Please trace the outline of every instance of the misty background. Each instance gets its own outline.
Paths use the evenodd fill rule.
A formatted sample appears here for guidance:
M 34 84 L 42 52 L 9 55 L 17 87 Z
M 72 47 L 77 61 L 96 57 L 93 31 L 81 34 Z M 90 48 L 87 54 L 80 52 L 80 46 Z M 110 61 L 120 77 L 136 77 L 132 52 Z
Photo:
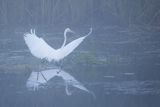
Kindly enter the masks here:
M 0 0 L 0 88 L 0 107 L 7 107 L 13 106 L 18 107 L 30 107 L 61 107 L 65 106 L 70 107 L 131 107 L 159 107 L 160 83 L 160 4 L 160 0 Z M 23 37 L 24 33 L 29 32 L 31 28 L 36 30 L 36 34 L 41 37 L 50 45 L 55 48 L 59 48 L 63 42 L 63 30 L 68 27 L 77 33 L 76 35 L 67 35 L 67 43 L 82 36 L 88 32 L 91 27 L 93 28 L 93 33 L 85 39 L 83 43 L 70 55 L 64 59 L 63 69 L 72 75 L 90 90 L 94 92 L 97 98 L 95 100 L 89 95 L 78 90 L 74 89 L 75 93 L 71 96 L 65 95 L 64 86 L 57 85 L 57 81 L 60 82 L 59 78 L 53 80 L 49 83 L 51 87 L 34 92 L 28 91 L 25 85 L 28 78 L 31 72 L 37 69 L 37 59 L 31 55 L 24 41 Z M 46 65 L 46 67 L 52 67 L 55 65 L 51 63 Z
M 94 27 L 103 25 L 104 26 L 123 26 L 127 27 L 135 25 L 139 25 L 146 26 L 146 25 L 159 26 L 159 7 L 160 3 L 159 0 L 135 0 L 133 1 L 123 0 L 71 0 L 18 0 L 10 1 L 12 0 L 0 0 L 0 22 L 1 26 L 14 26 L 22 27 L 26 26 L 37 27 L 35 26 L 42 27 L 46 27 L 64 26 L 62 27 L 69 26 L 73 26 L 77 27 L 82 26 L 90 26 Z

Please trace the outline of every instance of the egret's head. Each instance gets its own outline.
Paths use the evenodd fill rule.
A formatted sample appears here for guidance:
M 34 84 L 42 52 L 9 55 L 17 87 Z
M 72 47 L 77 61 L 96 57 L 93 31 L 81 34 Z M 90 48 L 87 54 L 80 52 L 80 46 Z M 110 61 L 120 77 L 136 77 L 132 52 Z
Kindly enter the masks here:
M 66 33 L 70 32 L 71 33 L 76 33 L 69 28 L 66 28 L 65 31 Z

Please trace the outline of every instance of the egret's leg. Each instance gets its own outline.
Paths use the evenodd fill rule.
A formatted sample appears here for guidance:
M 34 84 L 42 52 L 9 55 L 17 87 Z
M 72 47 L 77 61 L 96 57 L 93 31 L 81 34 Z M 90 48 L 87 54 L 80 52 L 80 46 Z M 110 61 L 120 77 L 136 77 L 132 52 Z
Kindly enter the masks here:
M 63 62 L 61 60 L 59 63 L 59 71 L 56 73 L 60 73 L 62 69 Z
M 37 72 L 37 82 L 39 78 L 39 72 Z

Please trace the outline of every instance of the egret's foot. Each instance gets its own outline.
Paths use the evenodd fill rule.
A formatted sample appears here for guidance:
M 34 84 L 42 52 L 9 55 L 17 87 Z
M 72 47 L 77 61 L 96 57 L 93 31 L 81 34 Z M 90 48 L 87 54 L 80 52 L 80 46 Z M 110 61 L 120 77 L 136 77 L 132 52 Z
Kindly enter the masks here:
M 62 71 L 60 70 L 56 72 L 58 73 L 56 74 L 58 74 Z
M 40 64 L 41 68 L 44 68 L 48 63 L 46 59 L 42 59 L 41 61 L 40 59 Z
M 63 63 L 61 62 L 63 61 L 60 61 L 59 66 L 59 71 L 56 73 L 59 74 L 61 72 Z

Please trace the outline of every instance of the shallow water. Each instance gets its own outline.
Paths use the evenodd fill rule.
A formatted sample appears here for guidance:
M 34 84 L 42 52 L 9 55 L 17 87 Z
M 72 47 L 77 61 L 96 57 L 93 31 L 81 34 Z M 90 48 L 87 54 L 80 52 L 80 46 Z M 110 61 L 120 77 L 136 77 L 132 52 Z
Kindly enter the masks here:
M 0 107 L 5 107 L 47 107 L 106 107 L 159 107 L 160 89 L 160 81 L 159 77 L 160 75 L 159 70 L 160 66 L 159 53 L 160 55 L 159 42 L 160 38 L 158 33 L 142 32 L 135 32 L 127 31 L 123 29 L 104 29 L 100 31 L 99 29 L 92 29 L 94 30 L 93 34 L 84 41 L 81 46 L 77 48 L 74 52 L 65 59 L 63 63 L 63 69 L 72 75 L 86 87 L 90 90 L 96 95 L 96 99 L 91 95 L 75 88 L 74 87 L 70 87 L 73 92 L 73 95 L 69 96 L 66 95 L 63 81 L 61 79 L 57 78 L 51 80 L 46 87 L 41 89 L 37 91 L 29 91 L 26 86 L 26 82 L 29 76 L 32 71 L 36 71 L 39 63 L 39 61 L 31 55 L 24 43 L 23 36 L 20 34 L 15 34 L 15 38 L 5 37 L 1 37 L 0 48 L 1 46 L 0 55 L 0 97 Z M 53 46 L 58 47 L 61 42 L 63 41 L 62 34 L 55 40 L 55 36 L 46 35 L 45 40 Z M 46 62 L 42 68 L 43 69 L 55 67 L 54 63 L 48 64 Z M 71 36 L 71 40 L 75 38 L 74 36 Z
M 88 83 L 86 82 L 82 82 L 86 87 L 94 92 L 96 96 L 96 99 L 93 98 L 93 96 L 87 93 L 82 91 L 75 88 L 71 89 L 75 92 L 70 96 L 66 95 L 63 83 L 59 79 L 50 81 L 49 86 L 49 87 L 44 88 L 37 91 L 30 91 L 25 87 L 25 83 L 27 79 L 27 76 L 18 74 L 11 74 L 1 73 L 1 77 L 0 82 L 1 86 L 0 90 L 1 94 L 0 101 L 1 101 L 0 105 L 3 106 L 7 107 L 11 106 L 15 107 L 19 106 L 29 107 L 27 106 L 40 107 L 46 106 L 49 107 L 65 106 L 70 107 L 68 106 L 75 107 L 73 106 L 79 107 L 83 106 L 86 107 L 90 106 L 95 107 L 117 106 L 121 107 L 126 106 L 132 106 L 130 107 L 139 106 L 145 106 L 149 107 L 154 106 L 156 107 L 159 103 L 160 87 L 160 81 L 129 81 L 99 82 L 92 82 Z

